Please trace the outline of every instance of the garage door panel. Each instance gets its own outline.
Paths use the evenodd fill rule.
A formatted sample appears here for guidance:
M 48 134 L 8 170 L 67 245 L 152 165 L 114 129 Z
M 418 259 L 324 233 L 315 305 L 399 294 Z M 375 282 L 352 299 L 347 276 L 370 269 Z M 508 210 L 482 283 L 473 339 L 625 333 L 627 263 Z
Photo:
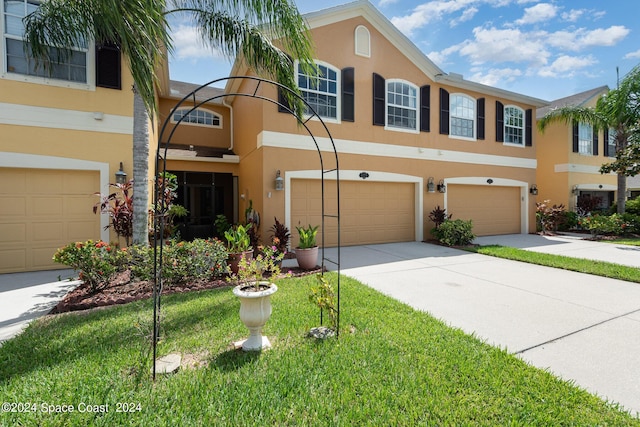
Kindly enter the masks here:
M 26 201 L 24 197 L 19 197 L 1 196 L 0 194 L 0 215 L 5 216 L 19 216 L 23 217 L 27 214 L 27 210 Z
M 24 271 L 27 264 L 26 261 L 26 249 L 15 249 L 0 251 L 0 271 Z
M 340 189 L 341 203 L 341 244 L 346 245 L 366 244 L 403 241 L 413 241 L 415 237 L 415 196 L 414 183 L 394 183 L 347 181 L 342 181 Z M 293 203 L 302 197 L 302 191 L 309 191 L 308 199 L 319 193 L 320 181 L 304 180 L 292 180 L 292 203 L 291 212 L 292 224 L 296 224 L 303 219 L 312 218 L 311 212 L 300 209 L 302 203 Z M 325 181 L 326 205 L 334 207 L 336 198 L 335 183 L 331 181 L 328 185 Z M 329 246 L 337 244 L 337 227 L 325 224 L 327 239 L 325 243 Z M 317 220 L 311 224 L 320 224 L 322 219 L 320 215 L 316 215 Z M 320 197 L 316 208 L 316 212 L 320 212 L 321 206 Z M 326 213 L 335 213 L 330 208 L 326 207 Z M 294 232 L 293 242 L 297 242 L 297 233 Z M 319 233 L 319 242 L 322 237 Z
M 504 234 L 516 234 L 521 232 L 521 216 L 520 187 L 485 186 L 479 185 L 448 185 L 448 202 L 447 213 L 452 214 L 454 219 L 473 220 L 473 231 L 477 236 Z

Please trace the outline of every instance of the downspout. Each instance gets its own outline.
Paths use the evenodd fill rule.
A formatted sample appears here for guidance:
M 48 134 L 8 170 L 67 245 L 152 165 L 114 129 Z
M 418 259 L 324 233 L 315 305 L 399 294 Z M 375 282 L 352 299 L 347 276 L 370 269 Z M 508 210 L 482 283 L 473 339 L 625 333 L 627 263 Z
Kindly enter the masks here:
M 234 132 L 233 107 L 227 103 L 227 102 L 226 98 L 223 98 L 222 105 L 228 108 L 230 112 L 230 124 L 229 122 L 230 130 L 230 145 L 229 150 L 233 152 L 234 144 Z

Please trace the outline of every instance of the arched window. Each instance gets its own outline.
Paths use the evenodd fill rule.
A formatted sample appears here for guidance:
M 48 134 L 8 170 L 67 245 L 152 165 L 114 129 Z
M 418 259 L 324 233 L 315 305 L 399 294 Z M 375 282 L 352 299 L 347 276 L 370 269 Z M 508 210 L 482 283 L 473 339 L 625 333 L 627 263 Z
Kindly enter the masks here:
M 326 63 L 316 62 L 316 74 L 308 74 L 304 72 L 301 65 L 297 63 L 297 79 L 299 88 L 303 97 L 308 104 L 315 110 L 317 114 L 323 118 L 338 120 L 339 116 L 338 88 L 340 87 L 340 71 Z M 307 114 L 311 114 L 311 111 L 306 111 Z
M 355 30 L 355 54 L 361 56 L 369 58 L 371 54 L 370 33 L 368 28 L 360 24 Z
M 458 94 L 452 94 L 450 97 L 450 135 L 466 138 L 475 139 L 476 119 L 476 101 L 472 98 L 466 95 Z
M 221 116 L 211 111 L 202 108 L 198 108 L 190 112 L 191 108 L 189 106 L 184 108 L 180 108 L 175 111 L 172 118 L 172 123 L 176 123 L 184 117 L 181 124 L 218 128 L 222 128 L 222 120 Z
M 417 86 L 404 81 L 391 79 L 386 81 L 387 91 L 387 96 L 386 100 L 387 106 L 387 121 L 386 125 L 390 128 L 396 128 L 407 129 L 417 131 L 418 103 Z
M 504 143 L 524 146 L 525 142 L 525 127 L 524 110 L 515 106 L 505 106 L 504 111 Z

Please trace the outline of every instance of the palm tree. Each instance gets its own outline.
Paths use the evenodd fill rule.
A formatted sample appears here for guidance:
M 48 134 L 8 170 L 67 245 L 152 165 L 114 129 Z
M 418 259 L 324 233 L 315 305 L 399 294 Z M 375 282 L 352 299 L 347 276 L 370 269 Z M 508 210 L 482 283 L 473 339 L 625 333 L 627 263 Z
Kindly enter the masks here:
M 617 172 L 617 212 L 623 214 L 625 209 L 626 187 L 626 177 L 635 175 L 639 172 L 633 166 L 634 161 L 631 157 L 630 142 L 634 142 L 640 121 L 640 66 L 636 66 L 623 80 L 618 87 L 599 98 L 595 107 L 588 107 L 566 106 L 550 110 L 537 124 L 538 128 L 542 133 L 549 124 L 557 122 L 568 124 L 573 122 L 591 124 L 596 132 L 600 129 L 610 129 L 615 133 L 616 152 L 616 161 L 601 166 L 600 173 Z
M 292 58 L 296 58 L 306 67 L 312 67 L 311 43 L 305 22 L 294 5 L 288 0 L 105 0 L 46 0 L 36 10 L 25 18 L 25 35 L 28 54 L 46 68 L 65 59 L 70 53 L 72 47 L 85 45 L 87 40 L 93 40 L 97 43 L 115 43 L 121 50 L 134 80 L 133 167 L 134 187 L 133 191 L 134 201 L 134 243 L 148 243 L 148 183 L 149 117 L 153 117 L 157 111 L 154 90 L 158 81 L 156 71 L 167 53 L 173 50 L 168 17 L 172 15 L 187 17 L 198 28 L 201 37 L 228 57 L 239 56 L 259 74 L 268 76 L 297 92 Z M 298 114 L 302 109 L 301 103 L 292 103 Z M 278 39 L 279 48 L 272 43 Z M 49 47 L 54 45 L 60 49 L 54 50 Z

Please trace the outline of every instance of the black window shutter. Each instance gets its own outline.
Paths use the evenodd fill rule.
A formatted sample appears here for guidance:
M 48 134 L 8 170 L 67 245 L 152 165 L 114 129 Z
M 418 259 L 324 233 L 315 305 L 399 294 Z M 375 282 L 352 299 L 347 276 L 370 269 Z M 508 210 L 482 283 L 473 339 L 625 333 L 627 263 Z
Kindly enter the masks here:
M 500 102 L 496 100 L 496 142 L 504 142 L 504 105 Z
M 112 43 L 104 43 L 100 44 L 96 44 L 96 86 L 114 89 L 121 89 L 121 56 L 118 46 Z
M 425 85 L 420 88 L 420 131 L 425 132 L 430 132 L 430 85 Z
M 609 157 L 610 156 L 609 147 L 609 132 L 608 128 L 604 128 L 603 133 L 603 153 L 605 157 Z
M 525 112 L 525 146 L 529 146 L 528 147 L 532 146 L 532 114 L 533 110 L 528 108 Z
M 278 112 L 289 113 L 294 110 L 286 96 L 285 90 L 278 86 L 278 103 L 279 101 L 278 108 Z M 287 54 L 287 56 L 291 62 L 291 66 L 294 70 L 295 77 L 297 82 L 298 77 L 297 76 L 297 69 L 295 69 L 295 64 L 291 56 Z
M 449 92 L 442 88 L 441 87 L 439 92 L 440 104 L 440 134 L 449 134 L 449 119 L 450 109 Z
M 598 133 L 596 128 L 594 126 L 592 131 L 593 139 L 593 155 L 596 156 L 598 155 Z
M 477 139 L 481 140 L 485 140 L 485 98 L 479 98 L 477 101 L 477 107 L 476 112 L 477 116 L 476 127 L 477 127 L 476 131 L 476 135 Z
M 577 153 L 579 150 L 578 140 L 579 136 L 579 131 L 578 122 L 574 122 L 573 125 L 573 152 Z
M 355 99 L 354 84 L 355 72 L 353 67 L 349 67 L 342 70 L 342 110 L 341 114 L 343 122 L 344 121 L 354 122 L 355 117 L 354 104 Z
M 381 126 L 385 125 L 385 79 L 380 74 L 373 73 L 373 125 Z

